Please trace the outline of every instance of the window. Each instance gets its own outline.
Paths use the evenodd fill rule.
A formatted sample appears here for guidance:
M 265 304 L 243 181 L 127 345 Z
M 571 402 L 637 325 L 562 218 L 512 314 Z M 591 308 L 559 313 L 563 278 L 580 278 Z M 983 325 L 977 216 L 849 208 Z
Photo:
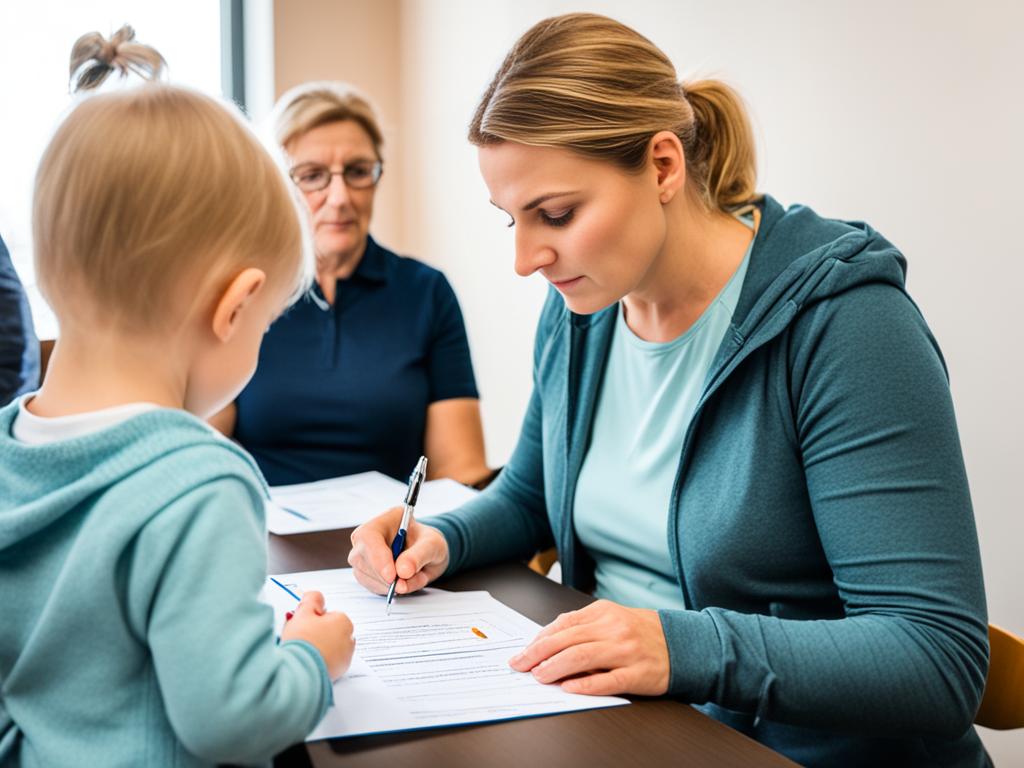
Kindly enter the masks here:
M 38 337 L 55 338 L 58 329 L 54 316 L 37 291 L 32 261 L 31 204 L 34 175 L 40 156 L 72 101 L 68 91 L 68 66 L 71 47 L 80 35 L 95 30 L 109 36 L 126 22 L 135 28 L 137 40 L 157 48 L 168 62 L 168 80 L 220 96 L 222 88 L 221 4 L 207 0 L 178 0 L 174 4 L 123 0 L 91 0 L 87 2 L 50 0 L 43 2 L 0 2 L 0 28 L 5 32 L 0 51 L 3 101 L 0 134 L 0 233 L 8 246 L 31 303 Z

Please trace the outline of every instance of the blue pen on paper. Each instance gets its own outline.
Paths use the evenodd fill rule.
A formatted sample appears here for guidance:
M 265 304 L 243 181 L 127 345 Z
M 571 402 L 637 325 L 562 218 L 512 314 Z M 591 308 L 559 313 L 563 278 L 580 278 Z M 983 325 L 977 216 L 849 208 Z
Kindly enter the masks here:
M 301 597 L 294 592 L 294 591 L 284 584 L 273 577 L 269 577 L 271 581 L 299 602 L 301 602 Z M 294 614 L 294 611 L 288 611 L 285 615 L 285 623 L 291 620 Z
M 398 532 L 392 543 L 392 551 L 393 557 L 396 561 L 404 549 L 406 540 L 407 530 L 412 518 L 420 489 L 425 479 L 427 460 L 426 456 L 421 456 L 409 478 L 406 496 L 404 502 L 404 508 Z M 386 614 L 389 614 L 395 594 L 398 578 L 397 573 L 388 590 L 386 598 Z
M 287 586 L 273 577 L 269 577 L 271 581 L 295 599 L 301 602 L 301 597 L 298 595 Z

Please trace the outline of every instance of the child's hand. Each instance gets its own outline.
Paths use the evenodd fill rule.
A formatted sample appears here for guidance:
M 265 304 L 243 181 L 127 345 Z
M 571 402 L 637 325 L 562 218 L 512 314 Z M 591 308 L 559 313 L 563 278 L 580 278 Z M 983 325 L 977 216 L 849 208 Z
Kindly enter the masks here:
M 324 659 L 331 679 L 337 679 L 347 670 L 351 662 L 355 646 L 355 639 L 353 635 L 353 626 L 346 614 L 339 612 L 325 612 L 323 594 L 318 591 L 309 591 L 304 593 L 291 619 L 287 621 L 281 635 L 282 642 L 289 640 L 305 640 L 318 649 Z

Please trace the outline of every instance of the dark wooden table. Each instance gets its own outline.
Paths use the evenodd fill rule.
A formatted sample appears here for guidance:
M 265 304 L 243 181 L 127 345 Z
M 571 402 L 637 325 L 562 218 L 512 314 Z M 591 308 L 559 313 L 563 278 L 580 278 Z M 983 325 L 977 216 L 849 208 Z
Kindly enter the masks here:
M 479 725 L 321 741 L 294 747 L 275 759 L 275 766 L 298 768 L 330 766 L 406 768 L 517 766 L 521 768 L 620 766 L 713 766 L 720 768 L 735 766 L 794 766 L 788 759 L 680 702 L 665 698 L 632 697 L 629 706 Z M 560 613 L 587 605 L 593 598 L 540 576 L 522 564 L 507 564 L 466 573 L 437 583 L 448 590 L 487 590 L 496 598 L 540 624 L 547 624 Z M 352 529 L 281 537 L 270 535 L 270 574 L 346 567 Z

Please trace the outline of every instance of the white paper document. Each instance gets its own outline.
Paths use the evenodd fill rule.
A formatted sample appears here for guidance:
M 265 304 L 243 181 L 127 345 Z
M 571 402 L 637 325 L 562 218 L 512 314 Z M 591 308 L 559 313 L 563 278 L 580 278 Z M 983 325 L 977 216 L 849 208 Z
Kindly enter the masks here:
M 284 613 L 297 605 L 295 596 L 313 588 L 324 593 L 328 610 L 344 610 L 354 622 L 357 648 L 350 670 L 334 684 L 334 704 L 307 740 L 475 723 L 625 705 L 627 699 L 569 694 L 556 685 L 542 685 L 529 673 L 519 673 L 508 667 L 508 659 L 526 646 L 541 627 L 484 592 L 448 592 L 432 588 L 394 599 L 391 614 L 386 616 L 384 598 L 369 593 L 355 581 L 350 568 L 279 575 L 269 579 L 263 596 L 275 609 L 277 627 L 283 625 Z
M 271 533 L 282 535 L 355 527 L 393 507 L 401 505 L 406 494 L 406 485 L 379 472 L 367 472 L 358 474 L 308 483 L 271 487 L 271 500 L 266 505 L 267 527 Z M 417 517 L 425 517 L 454 509 L 475 497 L 478 492 L 450 479 L 426 481 L 421 488 L 416 509 Z

